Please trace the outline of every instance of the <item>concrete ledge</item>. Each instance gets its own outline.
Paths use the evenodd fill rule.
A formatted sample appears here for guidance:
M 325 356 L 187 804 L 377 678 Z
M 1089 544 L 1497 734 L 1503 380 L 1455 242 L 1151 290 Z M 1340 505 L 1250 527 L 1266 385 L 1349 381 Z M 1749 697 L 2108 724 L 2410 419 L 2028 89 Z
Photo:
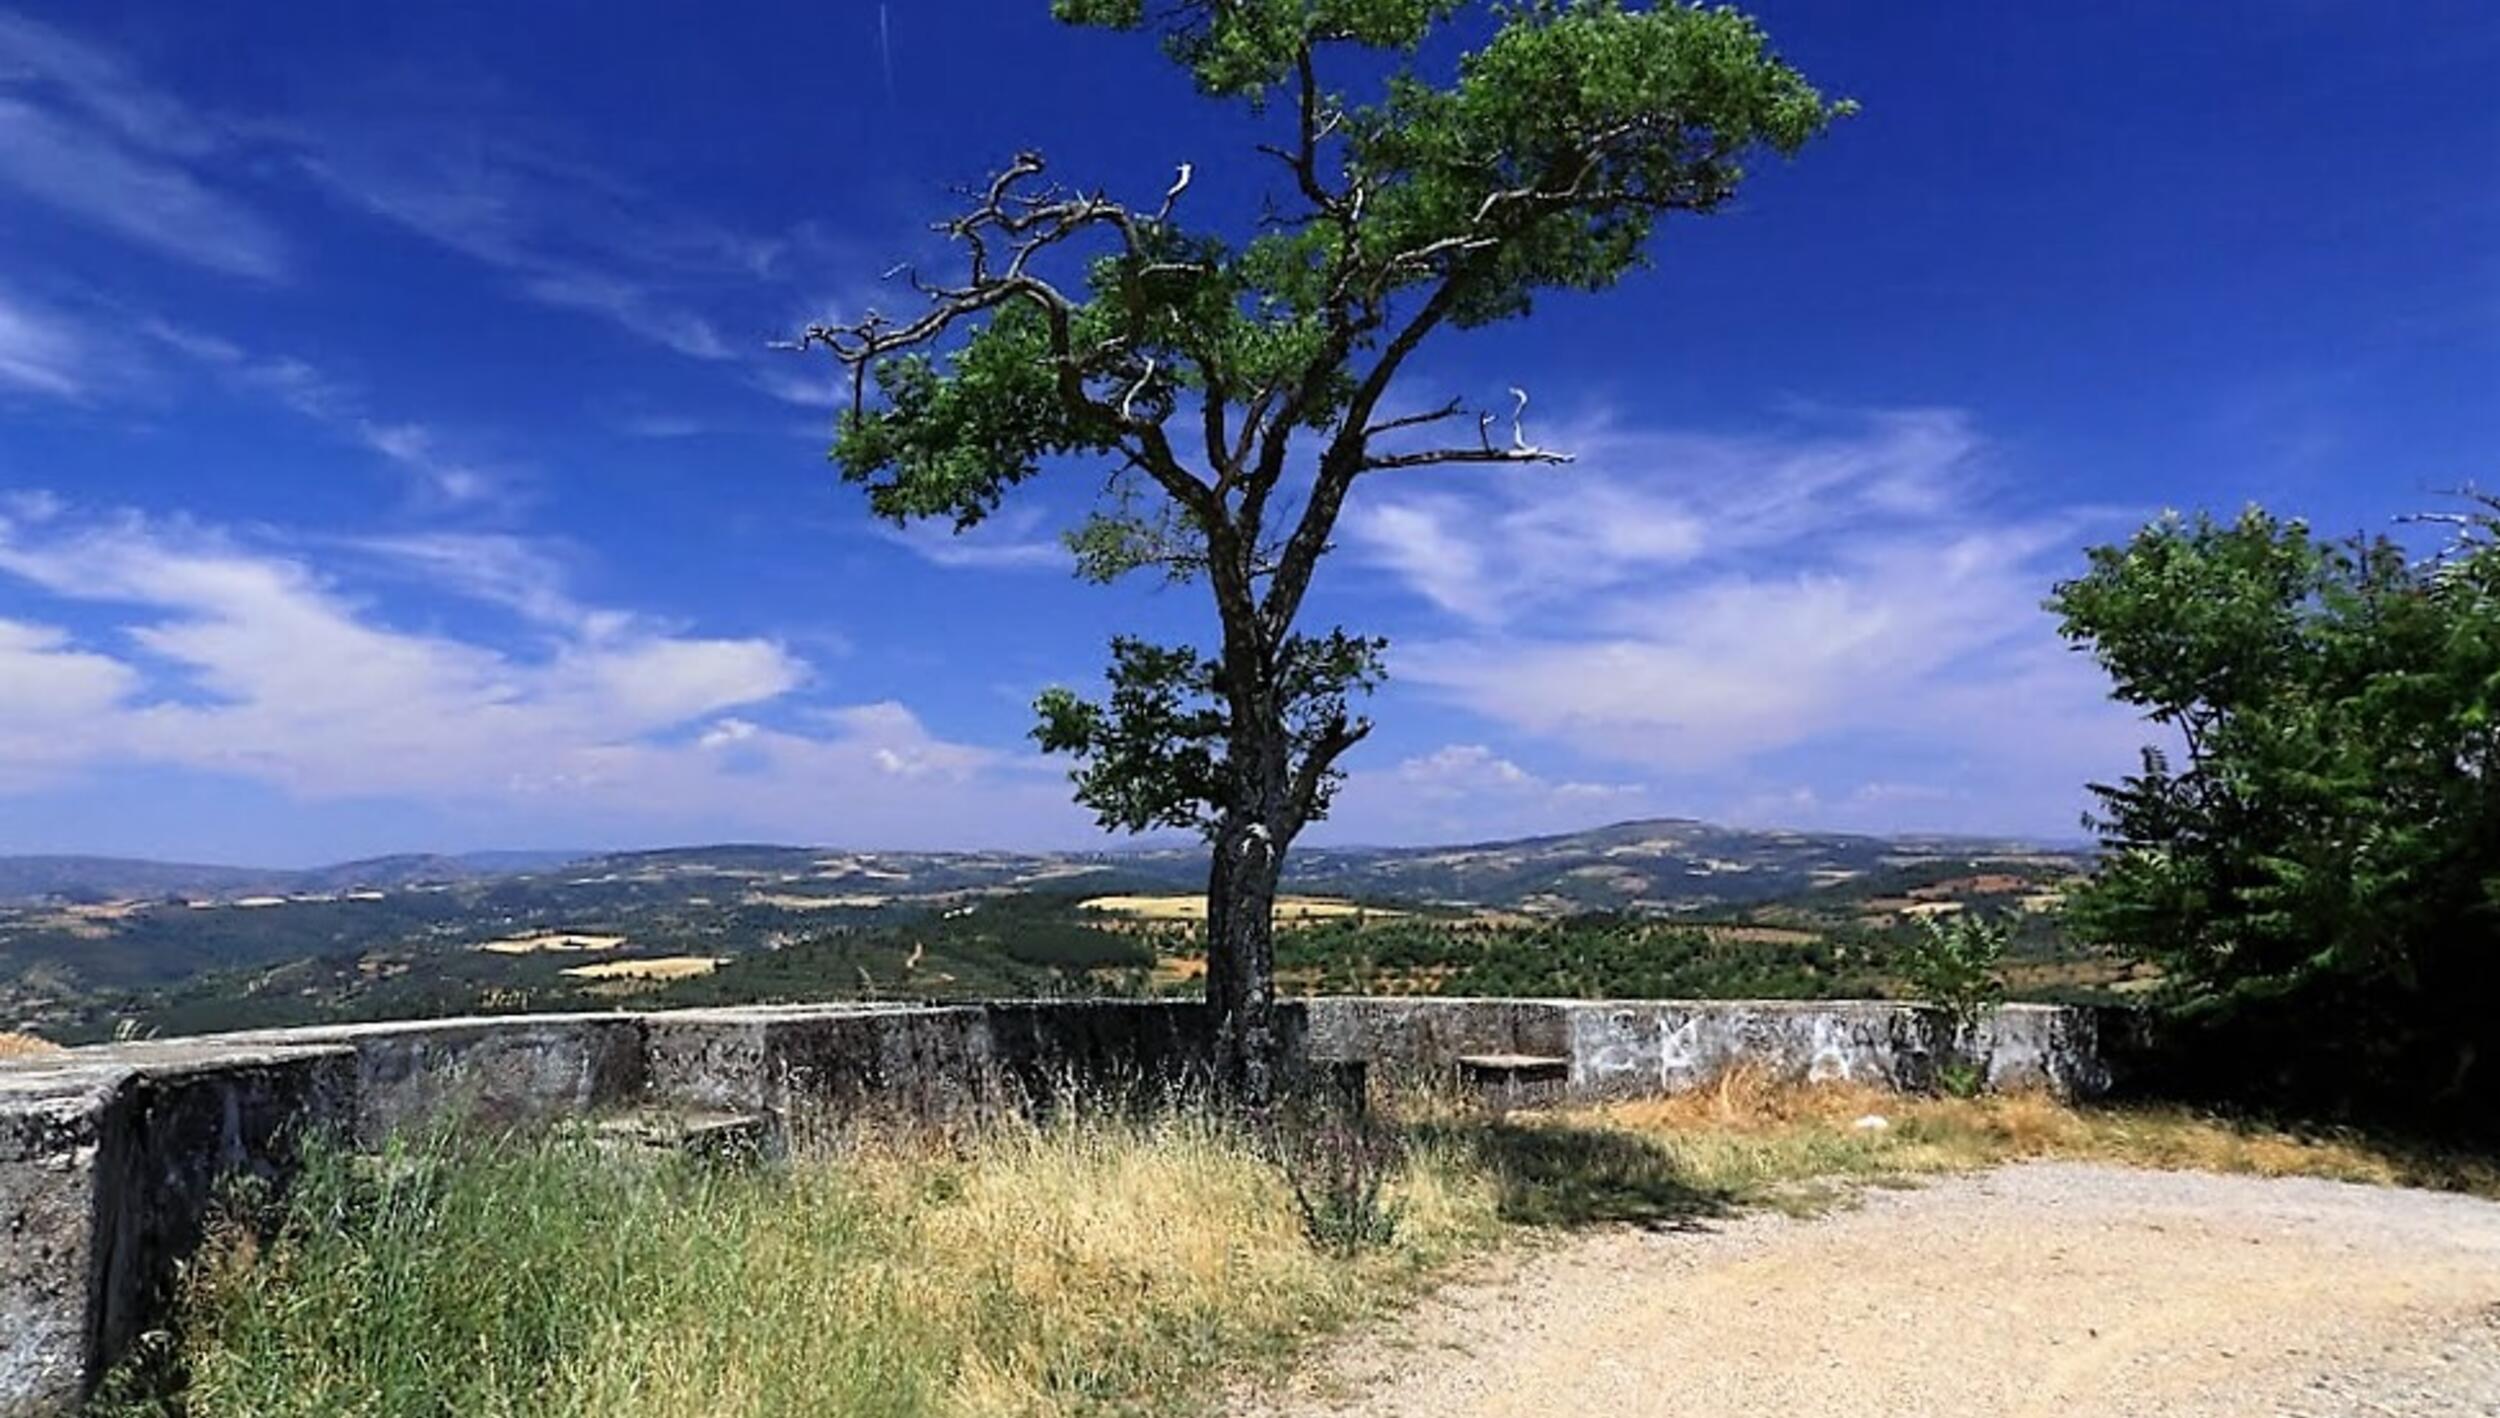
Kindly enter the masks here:
M 1583 1100 L 1676 1093 L 1714 1081 L 1732 1067 L 1747 1067 L 1782 1082 L 1848 1082 L 1912 1090 L 1931 1086 L 1940 1057 L 1941 1023 L 1931 1011 L 1913 1004 L 1882 1001 L 1624 1001 L 1325 997 L 1309 1000 L 1309 1049 L 1314 1058 L 1360 1060 L 1383 1072 L 1447 1071 L 1462 1054 L 1562 1056 L 1572 1060 L 1564 1097 Z M 2036 1005 L 2003 1006 L 1981 1025 L 1974 1046 L 1993 1088 L 2045 1088 L 2062 1096 L 2096 1096 L 2111 1085 L 2100 1012 Z
M 355 1092 L 354 1054 L 342 1047 L 193 1044 L 116 1047 L 30 1061 L 0 1072 L 0 1415 L 72 1412 L 100 1377 L 164 1311 L 177 1263 L 195 1248 L 220 1188 L 242 1174 L 282 1181 L 307 1133 L 346 1126 Z

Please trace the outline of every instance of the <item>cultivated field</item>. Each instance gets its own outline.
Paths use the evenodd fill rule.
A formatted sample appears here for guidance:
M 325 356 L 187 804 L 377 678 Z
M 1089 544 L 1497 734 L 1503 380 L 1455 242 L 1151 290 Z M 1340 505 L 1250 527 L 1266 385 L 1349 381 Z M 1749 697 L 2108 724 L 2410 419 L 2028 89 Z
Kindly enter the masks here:
M 1078 903 L 1081 911 L 1120 919 L 1143 922 L 1204 924 L 1207 909 L 1203 895 L 1174 894 L 1170 895 L 1112 895 L 1090 898 Z M 1390 920 L 1410 914 L 1401 910 L 1369 906 L 1337 898 L 1285 895 L 1276 900 L 1274 916 L 1279 925 L 1343 919 Z
M 664 982 L 707 976 L 727 962 L 724 958 L 708 956 L 675 956 L 613 961 L 567 968 L 560 973 L 571 978 L 592 981 L 623 981 Z

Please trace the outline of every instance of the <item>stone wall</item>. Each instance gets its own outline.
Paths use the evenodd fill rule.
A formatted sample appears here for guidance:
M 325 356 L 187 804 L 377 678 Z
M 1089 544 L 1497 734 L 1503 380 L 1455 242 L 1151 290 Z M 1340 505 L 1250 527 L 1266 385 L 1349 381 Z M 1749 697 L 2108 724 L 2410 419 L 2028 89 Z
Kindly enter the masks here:
M 1458 1056 L 1505 1054 L 1568 1060 L 1566 1097 L 1583 1100 L 1676 1093 L 1708 1083 L 1740 1066 L 1785 1082 L 1845 1081 L 1903 1090 L 1930 1086 L 1938 1063 L 1938 1021 L 1914 1005 L 1875 1001 L 1612 1001 L 1330 997 L 1309 1000 L 1309 1049 L 1314 1056 L 1363 1061 L 1382 1074 L 1445 1069 Z M 1982 1024 L 1975 1045 L 1992 1088 L 2042 1088 L 2070 1097 L 2106 1092 L 2110 1080 L 2100 1012 L 2016 1004 L 2000 1009 Z
M 0 1066 L 0 1415 L 72 1412 L 95 1381 L 163 1311 L 176 1263 L 196 1246 L 218 1188 L 241 1174 L 277 1179 L 306 1134 L 349 1126 L 357 1087 L 354 1053 L 340 1047 L 204 1041 L 153 1048 L 142 1063 L 109 1051 L 86 1051 Z
M 0 1418 L 69 1413 L 141 1330 L 160 1319 L 173 1266 L 194 1247 L 220 1181 L 240 1172 L 281 1180 L 300 1138 L 322 1131 L 368 1143 L 444 1115 L 505 1124 L 646 1108 L 766 1115 L 892 1110 L 939 1119 L 1136 1089 L 1154 1093 L 1207 1076 L 1213 1034 L 1203 1006 L 1170 1002 L 1013 1001 L 949 1006 L 845 1004 L 461 1019 L 299 1029 L 90 1048 L 0 1064 Z M 1681 1091 L 1741 1065 L 1781 1078 L 1922 1087 L 1934 1071 L 1934 1025 L 1921 1011 L 1900 1004 L 1319 998 L 1286 1005 L 1287 1037 L 1296 1062 L 1361 1064 L 1377 1077 L 1448 1071 L 1466 1054 L 1507 1054 L 1568 1061 L 1567 1098 L 1591 1099 Z M 1978 1040 L 1992 1084 L 2092 1095 L 2110 1083 L 2105 1018 L 2092 1012 L 2014 1005 L 1994 1014 Z

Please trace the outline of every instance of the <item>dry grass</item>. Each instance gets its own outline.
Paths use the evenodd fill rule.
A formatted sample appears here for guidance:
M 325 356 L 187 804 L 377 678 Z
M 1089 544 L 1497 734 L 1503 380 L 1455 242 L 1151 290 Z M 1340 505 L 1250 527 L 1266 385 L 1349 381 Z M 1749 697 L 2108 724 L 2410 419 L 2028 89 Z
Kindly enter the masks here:
M 1709 1090 L 1556 1114 L 1550 1125 L 1622 1132 L 1656 1142 L 1699 1184 L 1742 1194 L 1804 1180 L 1901 1176 L 1972 1169 L 2031 1159 L 2083 1160 L 2157 1169 L 2277 1176 L 2309 1176 L 2370 1184 L 2424 1186 L 2500 1197 L 2500 1165 L 2487 1158 L 2424 1149 L 2348 1131 L 2287 1129 L 2168 1106 L 2080 1107 L 2037 1093 L 2002 1094 L 1969 1101 L 1899 1094 L 1853 1086 L 1778 1087 L 1740 1069 Z M 1883 1118 L 1880 1129 L 1858 1126 L 1867 1118 Z
M 290 1223 L 266 1246 L 230 1234 L 194 1271 L 186 1309 L 186 1415 L 636 1415 L 831 1413 L 998 1415 L 1201 1412 L 1222 1401 L 1224 1387 L 1278 1371 L 1314 1338 L 1406 1299 L 1455 1258 L 1514 1237 L 1597 1223 L 1685 1224 L 1754 1204 L 1812 1210 L 1865 1185 L 2039 1156 L 2500 1191 L 2489 1163 L 2425 1159 L 2342 1135 L 2300 1136 L 2175 1111 L 2078 1109 L 2038 1095 L 1955 1102 L 1841 1087 L 1775 1087 L 1740 1072 L 1715 1089 L 1669 1098 L 1493 1119 L 1448 1094 L 1392 1093 L 1380 1111 L 1405 1140 L 1387 1192 L 1399 1220 L 1391 1243 L 1342 1258 L 1309 1244 L 1285 1179 L 1242 1130 L 1198 1112 L 1038 1124 L 1002 1118 L 956 1136 L 810 1134 L 784 1167 L 627 1166 L 557 1141 L 408 1149 L 379 1167 L 331 1156 L 294 1193 Z
M 64 1052 L 60 1046 L 31 1033 L 7 1031 L 0 1031 L 0 1060 L 40 1057 Z
M 1342 1260 L 1311 1247 L 1279 1174 L 1237 1130 L 1186 1113 L 1148 1122 L 996 1123 L 962 1139 L 863 1139 L 811 1152 L 780 1168 L 630 1167 L 554 1142 L 403 1155 L 379 1169 L 331 1157 L 296 1191 L 291 1222 L 272 1245 L 230 1237 L 193 1271 L 184 1352 L 187 1415 L 514 1415 L 1047 1414 L 1200 1410 L 1225 1376 L 1272 1368 L 1311 1339 L 1409 1292 L 1437 1266 L 1497 1234 L 1496 1189 L 1449 1150 L 1419 1148 L 1404 1160 L 1390 1189 L 1401 1219 L 1393 1244 Z

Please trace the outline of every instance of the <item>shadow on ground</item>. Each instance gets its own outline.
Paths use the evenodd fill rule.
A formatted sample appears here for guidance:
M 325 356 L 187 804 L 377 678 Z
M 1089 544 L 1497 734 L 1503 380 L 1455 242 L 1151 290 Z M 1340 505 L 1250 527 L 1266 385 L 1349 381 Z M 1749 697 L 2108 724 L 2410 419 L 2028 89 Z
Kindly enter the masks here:
M 1609 1130 L 1556 1127 L 1498 1121 L 1417 1124 L 1408 1130 L 1413 1141 L 1468 1150 L 1499 1179 L 1501 1216 L 1511 1223 L 1542 1226 L 1634 1225 L 1655 1230 L 1702 1230 L 1706 1222 L 1735 1214 L 1737 1198 L 1727 1191 L 1693 1185 L 1681 1172 L 1672 1156 L 1650 1140 Z

